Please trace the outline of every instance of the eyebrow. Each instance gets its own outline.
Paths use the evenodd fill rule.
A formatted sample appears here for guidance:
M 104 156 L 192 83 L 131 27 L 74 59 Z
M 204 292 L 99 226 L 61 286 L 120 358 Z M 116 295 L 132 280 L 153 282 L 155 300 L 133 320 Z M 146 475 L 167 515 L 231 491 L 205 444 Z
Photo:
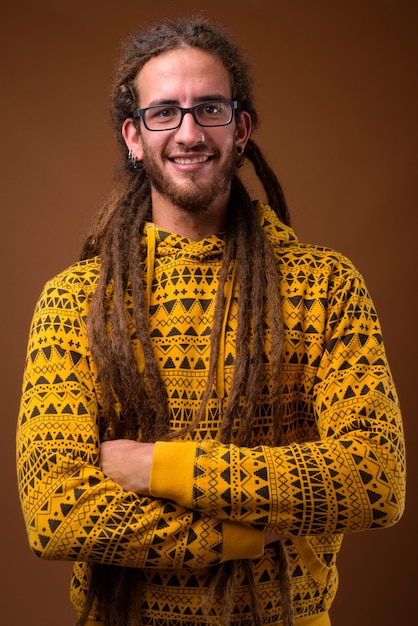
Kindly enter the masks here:
M 208 95 L 200 96 L 195 99 L 196 104 L 213 101 L 229 101 L 229 98 L 218 93 L 216 94 L 212 94 Z M 163 106 L 165 105 L 180 106 L 179 100 L 173 99 L 157 99 L 152 101 L 145 108 L 152 106 Z

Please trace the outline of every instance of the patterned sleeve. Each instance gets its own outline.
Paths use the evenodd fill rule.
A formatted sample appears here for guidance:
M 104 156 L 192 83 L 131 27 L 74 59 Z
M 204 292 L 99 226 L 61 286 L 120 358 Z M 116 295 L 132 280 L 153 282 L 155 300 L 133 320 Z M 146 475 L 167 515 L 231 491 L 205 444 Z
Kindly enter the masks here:
M 323 348 L 312 379 L 310 404 L 318 435 L 315 439 L 276 447 L 241 448 L 234 445 L 224 445 L 215 441 L 158 443 L 155 451 L 151 491 L 155 496 L 164 495 L 186 506 L 221 519 L 234 520 L 252 527 L 284 534 L 307 535 L 351 532 L 394 524 L 402 516 L 405 494 L 405 458 L 403 432 L 399 406 L 384 350 L 379 323 L 371 300 L 360 276 L 354 270 L 347 280 L 330 291 L 325 309 L 322 334 Z M 187 483 L 180 484 L 168 478 L 167 468 L 174 457 L 182 459 L 182 475 L 191 477 Z
M 98 409 L 97 387 L 94 383 L 95 373 L 90 361 L 83 319 L 83 305 L 89 295 L 78 288 L 76 297 L 65 280 L 58 278 L 47 285 L 35 311 L 28 347 L 17 435 L 18 478 L 20 497 L 30 544 L 35 554 L 44 559 L 76 560 L 134 567 L 202 567 L 233 558 L 255 557 L 262 549 L 262 534 L 230 522 L 226 523 L 164 499 L 144 498 L 125 491 L 102 473 L 99 466 Z

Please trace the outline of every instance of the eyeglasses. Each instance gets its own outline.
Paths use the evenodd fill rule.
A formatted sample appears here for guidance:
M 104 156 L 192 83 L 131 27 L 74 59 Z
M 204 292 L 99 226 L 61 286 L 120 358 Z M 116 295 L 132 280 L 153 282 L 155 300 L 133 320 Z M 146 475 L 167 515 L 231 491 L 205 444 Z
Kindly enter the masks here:
M 218 100 L 214 100 L 201 103 L 188 108 L 170 105 L 157 105 L 144 108 L 139 108 L 133 111 L 132 116 L 135 118 L 141 118 L 146 128 L 151 131 L 162 131 L 173 130 L 180 127 L 186 113 L 190 113 L 198 125 L 205 127 L 211 127 L 222 126 L 230 124 L 233 118 L 234 113 L 238 107 L 238 101 Z

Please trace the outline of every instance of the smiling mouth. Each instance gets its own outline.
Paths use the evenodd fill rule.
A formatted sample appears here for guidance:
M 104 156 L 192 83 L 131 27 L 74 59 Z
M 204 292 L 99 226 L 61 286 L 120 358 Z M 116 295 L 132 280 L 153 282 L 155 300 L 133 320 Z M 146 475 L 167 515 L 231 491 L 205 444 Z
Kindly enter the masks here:
M 198 156 L 200 157 L 194 156 L 196 157 L 181 157 L 170 159 L 175 163 L 181 165 L 197 164 L 206 162 L 207 161 L 212 157 L 208 156 Z

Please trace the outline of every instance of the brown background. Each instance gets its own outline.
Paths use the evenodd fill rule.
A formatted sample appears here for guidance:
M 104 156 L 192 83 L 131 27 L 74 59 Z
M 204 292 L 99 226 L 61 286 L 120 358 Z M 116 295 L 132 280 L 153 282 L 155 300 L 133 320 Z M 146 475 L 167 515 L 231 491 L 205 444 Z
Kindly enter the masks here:
M 1 622 L 10 626 L 70 626 L 75 622 L 68 600 L 69 563 L 40 562 L 29 552 L 17 497 L 14 463 L 14 437 L 27 335 L 34 304 L 45 281 L 75 260 L 89 220 L 112 186 L 115 152 L 107 117 L 107 99 L 115 56 L 121 37 L 160 17 L 204 9 L 208 16 L 230 27 L 252 62 L 262 123 L 256 137 L 282 181 L 300 239 L 335 247 L 351 258 L 364 275 L 380 314 L 387 348 L 402 403 L 409 451 L 409 487 L 406 513 L 400 523 L 391 529 L 347 536 L 340 559 L 340 593 L 333 609 L 333 626 L 389 626 L 416 623 L 416 574 L 412 572 L 417 556 L 415 528 L 417 481 L 415 406 L 417 347 L 416 302 L 417 278 L 416 246 L 418 115 L 417 72 L 417 2 L 402 0 L 240 0 L 170 1 L 26 0 L 1 5 L 1 172 L 2 176 L 1 381 L 2 416 L 1 493 Z

